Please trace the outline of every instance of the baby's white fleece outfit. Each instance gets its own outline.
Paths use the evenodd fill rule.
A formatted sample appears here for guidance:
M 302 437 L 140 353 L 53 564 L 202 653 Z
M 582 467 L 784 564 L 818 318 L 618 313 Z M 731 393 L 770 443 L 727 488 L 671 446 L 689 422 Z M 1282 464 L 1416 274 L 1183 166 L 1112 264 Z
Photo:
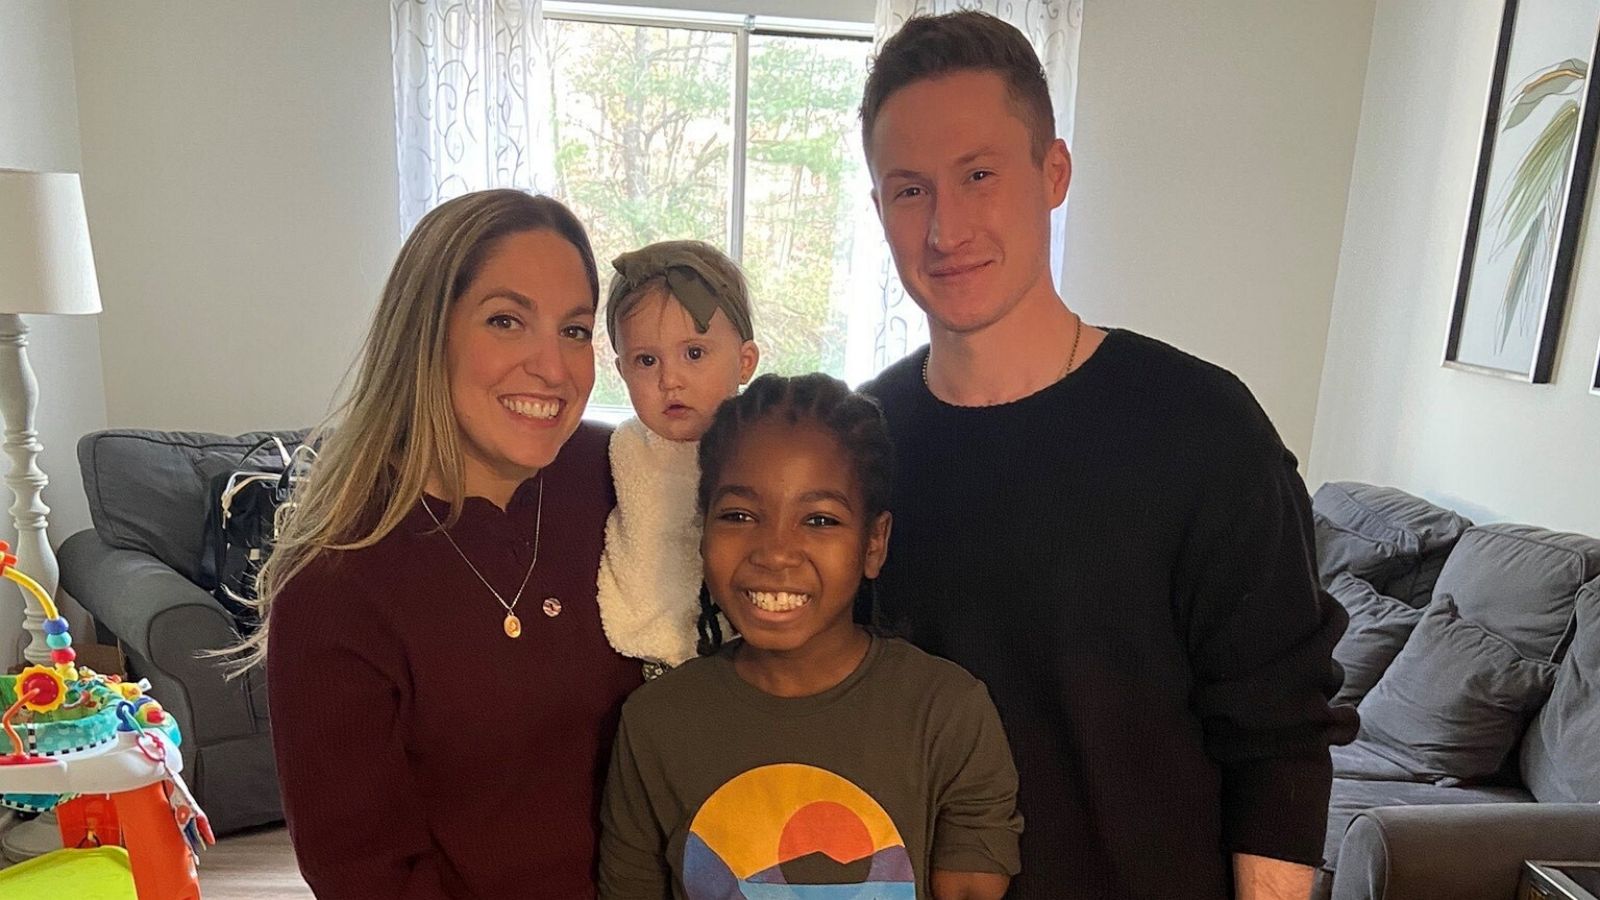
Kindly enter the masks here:
M 636 416 L 619 425 L 611 438 L 609 453 L 617 501 L 608 518 L 598 580 L 598 602 L 604 631 L 612 647 L 621 654 L 645 661 L 648 675 L 659 666 L 674 667 L 695 657 L 702 568 L 700 552 L 702 525 L 696 498 L 699 477 L 698 442 L 674 442 L 653 433 Z

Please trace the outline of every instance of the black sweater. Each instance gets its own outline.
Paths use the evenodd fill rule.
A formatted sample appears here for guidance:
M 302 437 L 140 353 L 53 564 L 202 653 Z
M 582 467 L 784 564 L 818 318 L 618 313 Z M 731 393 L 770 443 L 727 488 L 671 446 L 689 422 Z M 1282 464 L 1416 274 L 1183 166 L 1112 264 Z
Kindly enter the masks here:
M 1017 898 L 1223 898 L 1231 895 L 1230 854 L 1248 853 L 1314 865 L 1321 859 L 1331 774 L 1328 746 L 1354 737 L 1354 710 L 1328 705 L 1341 680 L 1330 654 L 1347 621 L 1341 608 L 1317 587 L 1308 497 L 1294 460 L 1245 386 L 1229 373 L 1141 335 L 1114 330 L 1079 370 L 1050 388 L 1000 407 L 958 408 L 932 397 L 920 375 L 925 349 L 896 364 L 863 389 L 883 405 L 897 452 L 892 539 L 878 594 L 881 620 L 925 649 L 961 664 L 987 683 L 1006 728 L 1019 771 L 1023 869 L 1009 896 Z

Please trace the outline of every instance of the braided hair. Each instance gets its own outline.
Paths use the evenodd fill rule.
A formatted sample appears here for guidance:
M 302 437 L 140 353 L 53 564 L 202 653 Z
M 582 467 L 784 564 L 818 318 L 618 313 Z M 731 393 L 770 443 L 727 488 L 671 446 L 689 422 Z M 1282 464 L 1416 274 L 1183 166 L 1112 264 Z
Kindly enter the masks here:
M 819 425 L 838 441 L 851 465 L 863 497 L 865 521 L 872 521 L 889 508 L 893 482 L 893 448 L 882 413 L 875 400 L 851 390 L 844 382 L 821 373 L 795 376 L 761 375 L 740 394 L 725 401 L 718 407 L 711 425 L 701 439 L 698 451 L 700 478 L 697 497 L 700 514 L 704 516 L 723 471 L 747 428 L 780 415 L 790 425 L 806 421 Z M 700 655 L 716 653 L 723 641 L 719 609 L 702 583 L 698 624 Z M 855 620 L 864 624 L 872 621 L 871 582 L 865 578 L 855 600 Z

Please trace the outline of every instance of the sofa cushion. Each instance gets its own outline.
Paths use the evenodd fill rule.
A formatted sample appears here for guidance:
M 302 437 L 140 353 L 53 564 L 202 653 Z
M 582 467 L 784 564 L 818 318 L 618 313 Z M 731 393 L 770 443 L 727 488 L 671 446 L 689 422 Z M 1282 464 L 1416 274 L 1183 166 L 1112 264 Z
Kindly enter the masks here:
M 1426 606 L 1445 556 L 1471 523 L 1460 515 L 1397 489 L 1352 482 L 1331 482 L 1323 485 L 1312 500 L 1319 573 L 1327 584 L 1339 572 L 1348 572 L 1370 582 L 1382 593 L 1417 607 Z
M 1511 643 L 1526 658 L 1553 660 L 1566 641 L 1572 622 L 1574 598 L 1580 587 L 1600 574 L 1600 541 L 1583 535 L 1556 532 L 1525 525 L 1499 524 L 1473 527 L 1465 533 L 1450 556 L 1436 586 L 1436 594 L 1450 594 L 1464 619 L 1478 624 Z
M 1543 802 L 1600 802 L 1600 579 L 1590 582 L 1577 596 L 1576 635 L 1557 674 L 1552 694 L 1529 728 L 1523 747 L 1521 773 L 1536 797 Z
M 1497 774 L 1531 717 L 1549 695 L 1557 667 L 1550 662 L 1523 658 L 1512 644 L 1480 626 L 1461 617 L 1450 597 L 1442 596 L 1431 605 L 1403 650 L 1359 707 L 1362 722 L 1359 741 L 1419 778 L 1447 784 L 1484 778 Z
M 1335 778 L 1332 785 L 1324 853 L 1326 866 L 1331 867 L 1337 859 L 1340 846 L 1350 820 L 1360 812 L 1379 806 L 1449 805 L 1494 802 L 1527 802 L 1534 798 L 1525 790 L 1506 787 L 1446 787 L 1425 783 L 1381 781 L 1363 781 Z
M 1423 612 L 1393 598 L 1380 595 L 1371 584 L 1347 572 L 1342 572 L 1333 579 L 1327 590 L 1345 607 L 1350 621 L 1344 635 L 1334 649 L 1333 656 L 1344 670 L 1344 682 L 1334 699 L 1335 703 L 1357 704 L 1379 680 L 1401 650 L 1422 617 Z
M 1330 519 L 1319 510 L 1313 510 L 1314 535 L 1318 573 L 1324 584 L 1328 584 L 1335 575 L 1348 572 L 1366 580 L 1386 581 L 1409 563 L 1408 549 L 1400 542 L 1367 535 Z
M 305 439 L 306 431 L 255 432 L 232 436 L 201 433 L 121 429 L 89 433 L 78 442 L 78 454 L 92 521 L 97 532 L 110 546 L 146 552 L 193 581 L 199 581 L 209 479 L 238 465 L 245 451 L 261 440 L 276 435 L 292 448 Z
M 1430 603 L 1436 589 L 1436 584 L 1451 553 L 1453 547 L 1436 550 L 1421 556 L 1409 567 L 1388 579 L 1382 588 L 1385 594 L 1401 600 L 1414 608 L 1422 609 Z
M 1375 781 L 1404 781 L 1433 784 L 1430 780 L 1418 777 L 1406 768 L 1375 751 L 1369 742 L 1359 740 L 1349 744 L 1330 747 L 1330 754 L 1334 776 L 1338 778 Z

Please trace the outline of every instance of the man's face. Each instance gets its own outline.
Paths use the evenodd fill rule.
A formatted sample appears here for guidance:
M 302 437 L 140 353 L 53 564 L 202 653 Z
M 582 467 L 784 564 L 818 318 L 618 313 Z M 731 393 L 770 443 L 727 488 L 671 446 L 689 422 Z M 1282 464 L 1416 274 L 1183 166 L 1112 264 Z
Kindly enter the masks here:
M 967 71 L 912 83 L 892 94 L 880 109 L 871 137 L 867 158 L 874 180 L 874 199 L 904 287 L 938 329 L 958 334 L 975 333 L 1001 320 L 1027 298 L 1055 297 L 1049 269 L 1050 211 L 1065 200 L 1071 163 L 1064 142 L 1054 140 L 1041 164 L 1034 161 L 1030 131 L 1017 114 L 1002 77 L 990 71 Z

